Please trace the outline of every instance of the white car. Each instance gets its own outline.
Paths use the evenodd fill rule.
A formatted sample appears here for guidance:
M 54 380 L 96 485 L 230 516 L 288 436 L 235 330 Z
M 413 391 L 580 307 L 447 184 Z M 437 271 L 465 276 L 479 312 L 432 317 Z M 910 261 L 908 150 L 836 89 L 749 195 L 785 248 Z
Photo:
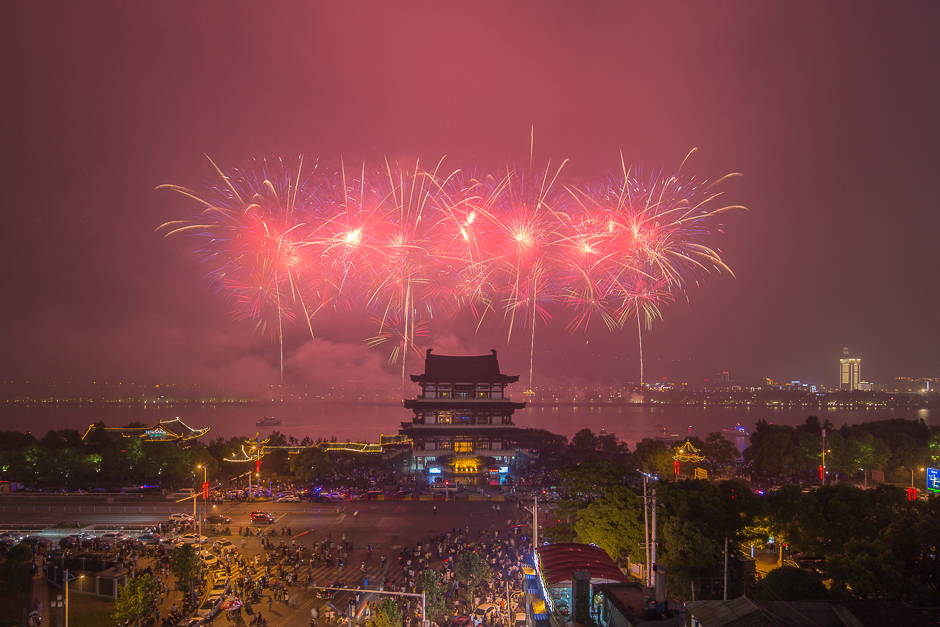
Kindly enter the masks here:
M 131 539 L 122 532 L 108 532 L 101 535 L 100 538 L 101 540 L 110 544 L 119 544 Z
M 478 606 L 473 612 L 471 616 L 475 624 L 478 624 L 486 622 L 491 622 L 491 619 L 496 618 L 499 613 L 499 609 L 497 605 L 490 603 L 485 603 Z
M 204 536 L 194 533 L 190 533 L 177 537 L 181 542 L 185 544 L 204 544 L 208 541 L 208 537 Z
M 192 516 L 188 514 L 180 512 L 170 514 L 169 519 L 170 522 L 179 522 L 190 523 L 194 520 Z
M 229 553 L 233 553 L 237 552 L 237 547 L 230 541 L 225 539 L 214 541 L 212 546 L 212 550 L 222 555 Z
M 301 502 L 300 497 L 295 495 L 286 495 L 278 498 L 275 502 L 284 503 L 297 503 Z
M 217 557 L 211 553 L 207 551 L 202 551 L 198 554 L 203 564 L 209 568 L 213 568 L 219 564 L 219 561 Z

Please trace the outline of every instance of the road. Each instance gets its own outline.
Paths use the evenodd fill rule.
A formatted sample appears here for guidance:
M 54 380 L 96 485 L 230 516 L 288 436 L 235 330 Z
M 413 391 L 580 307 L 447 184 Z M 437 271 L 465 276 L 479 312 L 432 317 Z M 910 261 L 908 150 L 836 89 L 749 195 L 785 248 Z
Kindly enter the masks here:
M 271 539 L 276 544 L 280 541 L 301 543 L 309 547 L 312 543 L 322 541 L 329 533 L 336 542 L 344 535 L 353 545 L 346 568 L 315 566 L 311 573 L 314 582 L 323 585 L 335 580 L 345 581 L 350 587 L 361 583 L 360 564 L 366 562 L 371 587 L 386 577 L 400 579 L 397 559 L 399 550 L 456 528 L 469 528 L 471 538 L 476 537 L 478 530 L 495 526 L 505 527 L 508 519 L 521 516 L 510 503 L 499 503 L 502 511 L 494 514 L 490 502 L 371 501 L 363 502 L 278 504 L 267 502 L 217 505 L 209 508 L 210 512 L 231 517 L 231 532 L 236 535 L 240 526 L 261 529 L 266 533 L 290 527 L 292 538 L 276 537 Z M 109 529 L 124 526 L 165 523 L 170 512 L 180 511 L 192 514 L 192 508 L 165 501 L 153 501 L 113 504 L 64 501 L 60 500 L 22 502 L 0 501 L 0 528 L 12 525 L 42 528 L 65 522 L 74 522 Z M 310 609 L 313 604 L 319 609 L 325 602 L 308 593 L 299 593 L 295 609 L 276 603 L 269 619 L 270 627 L 297 627 L 309 625 Z M 249 558 L 263 551 L 258 537 L 247 538 L 243 550 L 239 538 L 232 537 L 242 554 Z M 275 521 L 270 525 L 249 525 L 249 511 L 262 509 L 274 515 Z M 345 594 L 333 602 L 344 611 L 351 595 Z M 216 620 L 223 625 L 231 622 L 223 613 Z M 380 567 L 383 554 L 389 562 L 384 569 Z M 365 549 L 372 545 L 373 555 L 369 558 Z M 268 617 L 267 605 L 257 606 Z

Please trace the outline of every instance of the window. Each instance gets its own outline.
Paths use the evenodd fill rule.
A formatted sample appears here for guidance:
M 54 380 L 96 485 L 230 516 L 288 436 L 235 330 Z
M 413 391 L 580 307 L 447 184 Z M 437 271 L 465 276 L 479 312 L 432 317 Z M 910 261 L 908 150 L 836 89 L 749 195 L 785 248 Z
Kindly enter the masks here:
M 456 452 L 471 453 L 473 450 L 472 445 L 473 447 L 473 442 L 454 442 L 454 451 Z

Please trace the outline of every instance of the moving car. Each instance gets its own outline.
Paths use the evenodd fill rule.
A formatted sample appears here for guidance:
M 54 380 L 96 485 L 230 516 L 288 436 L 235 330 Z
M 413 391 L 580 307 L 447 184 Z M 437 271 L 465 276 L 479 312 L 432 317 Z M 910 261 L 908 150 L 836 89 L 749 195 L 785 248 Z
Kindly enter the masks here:
M 177 513 L 170 514 L 168 518 L 170 522 L 179 522 L 190 523 L 194 520 L 192 516 L 188 514 L 181 512 L 175 512 Z
M 300 496 L 294 495 L 286 495 L 276 499 L 276 502 L 283 503 L 297 503 L 301 502 Z
M 143 534 L 136 539 L 144 544 L 150 545 L 151 544 L 160 544 L 164 539 L 161 535 L 153 533 L 146 533 L 148 534 Z
M 182 535 L 178 538 L 180 542 L 187 544 L 205 544 L 208 540 L 207 536 L 203 536 L 196 533 L 190 533 Z
M 486 623 L 492 622 L 499 614 L 499 610 L 498 606 L 492 603 L 485 603 L 478 606 L 473 612 L 471 616 L 475 624 Z
M 232 553 L 237 552 L 236 546 L 230 541 L 226 539 L 222 539 L 214 542 L 212 546 L 212 550 L 222 555 L 228 553 Z
M 255 510 L 250 513 L 250 518 L 252 523 L 257 524 L 274 524 L 274 516 L 269 513 L 265 511 L 259 510 Z
M 231 523 L 231 518 L 226 516 L 218 515 L 213 514 L 206 517 L 206 522 L 210 524 L 226 524 L 226 525 Z
M 334 581 L 323 588 L 319 588 L 317 591 L 317 596 L 320 598 L 334 598 L 339 594 L 339 590 L 331 590 L 326 588 L 346 588 L 345 582 L 339 581 Z
M 115 532 L 108 532 L 101 535 L 100 538 L 103 541 L 109 544 L 114 545 L 119 544 L 131 539 L 122 532 L 117 531 Z

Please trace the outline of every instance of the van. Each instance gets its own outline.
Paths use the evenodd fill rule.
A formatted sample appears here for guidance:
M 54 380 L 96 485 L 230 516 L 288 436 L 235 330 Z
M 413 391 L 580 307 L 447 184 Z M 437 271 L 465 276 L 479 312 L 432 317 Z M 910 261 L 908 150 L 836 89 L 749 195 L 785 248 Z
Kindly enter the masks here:
M 193 497 L 195 491 L 191 488 L 187 489 L 181 489 L 175 492 L 167 494 L 167 499 L 177 501 Z

